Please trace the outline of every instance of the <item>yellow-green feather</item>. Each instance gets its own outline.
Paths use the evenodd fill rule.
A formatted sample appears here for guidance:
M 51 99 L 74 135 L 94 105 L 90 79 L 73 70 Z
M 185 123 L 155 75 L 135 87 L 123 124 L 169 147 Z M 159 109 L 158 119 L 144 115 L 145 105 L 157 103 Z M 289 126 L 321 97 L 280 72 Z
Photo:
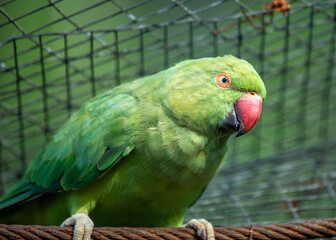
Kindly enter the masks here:
M 120 86 L 90 100 L 61 127 L 52 140 L 33 162 L 23 178 L 16 187 L 0 199 L 0 210 L 6 222 L 37 224 L 59 224 L 73 213 L 87 212 L 96 225 L 125 226 L 177 226 L 182 224 L 186 209 L 199 198 L 204 189 L 221 167 L 226 151 L 226 142 L 232 132 L 219 131 L 218 127 L 232 109 L 234 102 L 248 91 L 253 91 L 265 98 L 266 92 L 263 82 L 250 64 L 232 56 L 216 57 L 185 61 L 159 73 Z M 217 75 L 224 72 L 230 74 L 232 81 L 231 89 L 223 89 L 218 87 L 215 80 Z M 29 200 L 37 195 L 35 200 Z

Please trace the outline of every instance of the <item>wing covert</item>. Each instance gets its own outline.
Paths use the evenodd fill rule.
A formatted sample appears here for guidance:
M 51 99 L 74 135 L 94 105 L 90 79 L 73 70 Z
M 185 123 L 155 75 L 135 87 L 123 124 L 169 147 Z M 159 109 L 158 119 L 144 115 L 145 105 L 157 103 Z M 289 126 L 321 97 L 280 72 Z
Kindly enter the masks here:
M 27 170 L 23 178 L 12 191 L 1 197 L 0 204 L 0 210 L 20 203 L 30 199 L 37 195 L 52 191 L 60 191 L 65 190 L 78 189 L 93 181 L 121 159 L 125 157 L 134 148 L 129 141 L 125 130 L 124 125 L 128 118 L 136 111 L 137 99 L 129 93 L 121 93 L 117 94 L 112 90 L 89 101 L 64 124 L 54 136 L 52 140 L 38 155 Z

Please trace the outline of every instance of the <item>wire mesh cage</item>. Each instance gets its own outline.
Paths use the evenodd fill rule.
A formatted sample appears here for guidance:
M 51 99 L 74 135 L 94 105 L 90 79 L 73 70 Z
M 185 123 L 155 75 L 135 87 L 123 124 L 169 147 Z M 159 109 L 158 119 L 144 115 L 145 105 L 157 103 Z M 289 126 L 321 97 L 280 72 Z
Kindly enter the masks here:
M 216 225 L 261 223 L 310 218 L 336 217 L 336 85 L 334 67 L 335 63 L 336 1 L 291 1 L 287 9 L 274 5 L 274 1 L 182 0 L 161 1 L 157 0 L 133 1 L 129 0 L 73 1 L 54 0 L 24 1 L 7 0 L 0 3 L 0 110 L 0 193 L 6 191 L 22 174 L 29 163 L 68 117 L 88 99 L 118 85 L 167 68 L 185 59 L 231 54 L 246 59 L 255 67 L 265 82 L 268 93 L 260 120 L 252 132 L 242 138 L 231 138 L 229 145 L 229 152 L 223 169 L 208 187 L 202 197 L 188 212 L 187 218 L 198 217 L 206 218 Z

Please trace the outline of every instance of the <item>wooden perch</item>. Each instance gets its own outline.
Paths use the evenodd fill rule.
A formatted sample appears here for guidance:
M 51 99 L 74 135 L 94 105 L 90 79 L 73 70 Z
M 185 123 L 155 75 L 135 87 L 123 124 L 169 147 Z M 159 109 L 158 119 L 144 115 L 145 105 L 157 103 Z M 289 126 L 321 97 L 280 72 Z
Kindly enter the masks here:
M 309 220 L 275 224 L 263 225 L 237 226 L 232 227 L 228 226 L 222 227 L 215 227 L 216 236 L 216 240 L 240 239 L 244 240 L 275 240 L 304 239 L 327 238 L 336 237 L 336 218 L 332 219 Z M 125 240 L 129 239 L 142 240 L 187 240 L 197 239 L 194 230 L 187 228 L 135 228 L 123 227 L 119 228 L 113 227 L 97 227 L 93 229 L 92 239 L 102 239 Z M 72 228 L 68 227 L 44 226 L 38 226 L 10 225 L 0 224 L 0 239 L 50 239 L 54 240 L 61 239 L 72 239 Z

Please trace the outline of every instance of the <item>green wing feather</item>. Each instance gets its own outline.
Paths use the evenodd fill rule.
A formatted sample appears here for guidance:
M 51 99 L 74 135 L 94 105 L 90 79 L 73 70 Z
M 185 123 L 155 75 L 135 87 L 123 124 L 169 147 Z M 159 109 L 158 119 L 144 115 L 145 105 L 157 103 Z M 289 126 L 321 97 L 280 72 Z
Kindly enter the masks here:
M 16 205 L 47 192 L 74 190 L 82 187 L 96 179 L 119 160 L 128 154 L 133 148 L 132 144 L 127 140 L 124 124 L 134 111 L 136 104 L 136 100 L 132 95 L 125 93 L 116 94 L 116 90 L 112 90 L 89 101 L 63 125 L 55 135 L 50 143 L 38 155 L 26 172 L 22 180 L 9 192 L 0 199 L 0 210 Z

